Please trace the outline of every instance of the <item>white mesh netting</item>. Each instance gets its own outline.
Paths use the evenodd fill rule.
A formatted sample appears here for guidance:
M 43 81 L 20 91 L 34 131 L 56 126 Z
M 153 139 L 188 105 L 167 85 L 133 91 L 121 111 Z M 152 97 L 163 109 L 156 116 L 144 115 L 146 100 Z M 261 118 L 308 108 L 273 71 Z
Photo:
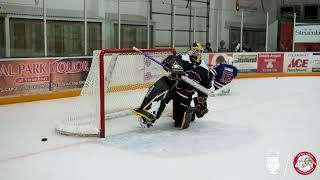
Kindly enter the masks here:
M 114 119 L 132 114 L 131 111 L 134 108 L 139 106 L 143 99 L 148 87 L 156 81 L 162 76 L 167 74 L 162 68 L 162 67 L 140 54 L 133 51 L 122 52 L 106 52 L 104 56 L 104 67 L 105 105 L 105 120 Z M 91 67 L 88 76 L 79 96 L 70 100 L 73 107 L 65 111 L 65 117 L 57 121 L 55 129 L 59 133 L 68 135 L 91 136 L 96 136 L 101 132 L 100 121 L 100 92 L 100 78 L 99 74 L 101 68 L 99 64 L 100 61 L 99 56 L 101 51 L 95 51 L 93 57 Z M 148 53 L 160 61 L 169 55 L 173 53 L 173 50 L 168 49 L 163 51 L 155 50 L 148 50 Z M 172 110 L 171 104 L 164 111 L 163 116 L 171 116 Z

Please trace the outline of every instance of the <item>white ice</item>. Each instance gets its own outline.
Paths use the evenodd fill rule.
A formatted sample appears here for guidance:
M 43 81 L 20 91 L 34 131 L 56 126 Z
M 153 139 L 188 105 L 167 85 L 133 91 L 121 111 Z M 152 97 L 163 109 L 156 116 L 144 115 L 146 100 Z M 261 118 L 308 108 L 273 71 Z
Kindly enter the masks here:
M 320 77 L 292 77 L 288 78 L 245 79 L 235 80 L 231 95 L 214 97 L 209 99 L 209 113 L 202 119 L 197 119 L 186 131 L 173 128 L 173 121 L 167 118 L 158 119 L 153 129 L 140 129 L 134 116 L 107 122 L 107 138 L 103 140 L 96 138 L 70 137 L 56 134 L 53 127 L 53 121 L 62 116 L 67 109 L 65 105 L 72 106 L 71 98 L 0 106 L 0 180 L 90 180 L 94 179 L 127 180 L 135 179 L 144 180 L 205 180 L 224 179 L 228 180 L 237 179 L 253 180 L 282 179 L 320 179 L 320 166 L 312 174 L 305 176 L 298 174 L 293 167 L 293 159 L 296 154 L 302 151 L 309 151 L 320 161 L 320 120 L 319 116 L 320 106 Z M 280 161 L 280 168 L 276 171 L 278 175 L 270 175 L 266 165 L 267 157 L 277 153 Z M 49 139 L 45 142 L 41 141 L 42 136 Z

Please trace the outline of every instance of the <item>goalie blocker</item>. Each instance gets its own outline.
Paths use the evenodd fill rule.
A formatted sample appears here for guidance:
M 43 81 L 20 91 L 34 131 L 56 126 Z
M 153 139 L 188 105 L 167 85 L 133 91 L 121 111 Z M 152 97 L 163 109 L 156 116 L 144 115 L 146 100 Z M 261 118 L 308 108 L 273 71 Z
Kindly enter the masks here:
M 185 82 L 181 80 L 181 75 L 185 75 L 189 78 L 197 82 L 202 86 L 209 89 L 211 86 L 212 75 L 205 63 L 201 61 L 201 56 L 202 48 L 200 43 L 195 43 L 188 49 L 188 54 L 175 56 L 170 55 L 162 62 L 164 69 L 170 72 L 170 76 L 164 76 L 157 81 L 152 87 L 150 87 L 140 107 L 133 110 L 135 114 L 141 117 L 144 127 L 150 127 L 161 115 L 164 109 L 171 99 L 173 102 L 173 118 L 175 122 L 175 126 L 184 129 L 189 127 L 190 122 L 194 120 L 195 115 L 200 118 L 204 116 L 208 111 L 206 101 L 207 95 Z M 190 106 L 192 98 L 196 91 L 199 99 L 196 104 L 196 108 Z

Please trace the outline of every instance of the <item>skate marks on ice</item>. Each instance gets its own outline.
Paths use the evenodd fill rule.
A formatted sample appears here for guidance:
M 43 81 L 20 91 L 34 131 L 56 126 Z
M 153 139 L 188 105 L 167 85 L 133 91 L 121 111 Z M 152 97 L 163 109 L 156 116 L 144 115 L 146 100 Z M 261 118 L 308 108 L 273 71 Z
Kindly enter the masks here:
M 256 140 L 257 135 L 256 131 L 247 127 L 233 126 L 219 122 L 205 121 L 197 121 L 192 123 L 188 129 L 183 130 L 173 127 L 173 122 L 168 122 L 157 125 L 155 127 L 147 129 L 135 129 L 135 130 L 119 134 L 113 135 L 103 142 L 99 142 L 103 145 L 115 147 L 127 151 L 131 151 L 161 157 L 179 157 L 202 154 L 234 148 L 252 143 Z

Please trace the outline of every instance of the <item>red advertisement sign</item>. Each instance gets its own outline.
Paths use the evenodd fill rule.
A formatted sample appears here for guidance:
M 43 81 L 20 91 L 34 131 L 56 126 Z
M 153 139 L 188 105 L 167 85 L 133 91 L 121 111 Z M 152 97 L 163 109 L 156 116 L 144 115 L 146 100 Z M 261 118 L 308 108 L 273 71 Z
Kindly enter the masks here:
M 260 73 L 272 73 L 283 72 L 283 71 L 284 53 L 259 53 L 258 56 L 258 63 L 257 72 Z
M 18 96 L 31 94 L 38 93 L 47 93 L 50 91 L 62 90 L 65 89 L 82 88 L 88 74 L 91 63 L 91 58 L 80 58 L 36 58 L 32 59 L 28 58 L 12 59 L 0 61 L 0 96 Z

